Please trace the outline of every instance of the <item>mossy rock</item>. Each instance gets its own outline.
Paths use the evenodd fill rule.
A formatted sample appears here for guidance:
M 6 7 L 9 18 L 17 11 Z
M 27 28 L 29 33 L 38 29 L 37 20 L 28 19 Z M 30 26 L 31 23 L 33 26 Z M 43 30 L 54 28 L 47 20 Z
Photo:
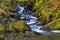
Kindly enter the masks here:
M 29 30 L 29 29 L 25 23 L 25 22 L 21 20 L 19 21 L 18 21 L 14 23 L 9 25 L 9 30 L 12 31 L 17 31 L 15 30 L 20 31 L 24 31 Z

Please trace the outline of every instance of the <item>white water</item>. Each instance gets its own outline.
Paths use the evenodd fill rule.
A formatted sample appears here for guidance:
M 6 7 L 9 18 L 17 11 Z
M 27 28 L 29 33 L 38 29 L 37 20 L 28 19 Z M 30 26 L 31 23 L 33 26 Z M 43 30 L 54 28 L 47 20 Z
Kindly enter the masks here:
M 38 18 L 28 14 L 27 12 L 23 13 L 24 7 L 22 7 L 18 6 L 18 13 L 21 15 L 20 18 L 21 19 L 23 20 L 24 18 L 27 19 L 26 21 L 25 19 L 26 24 L 30 27 L 32 31 L 34 31 L 38 33 L 45 34 L 43 35 L 54 33 L 60 33 L 60 30 L 54 30 L 50 31 L 46 30 L 48 31 L 42 30 L 40 30 L 41 26 L 42 28 L 41 23 L 38 19 Z M 28 11 L 28 10 L 27 9 L 27 11 Z M 29 19 L 30 20 L 28 20 L 28 19 Z

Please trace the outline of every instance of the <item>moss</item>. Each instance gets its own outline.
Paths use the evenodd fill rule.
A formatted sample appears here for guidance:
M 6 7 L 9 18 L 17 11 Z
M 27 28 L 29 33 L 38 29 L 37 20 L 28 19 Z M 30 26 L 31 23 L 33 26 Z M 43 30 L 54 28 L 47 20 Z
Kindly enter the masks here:
M 24 31 L 29 30 L 29 29 L 25 23 L 23 22 L 25 21 L 18 21 L 14 23 L 9 25 L 9 29 L 10 31 L 14 31 L 18 30 L 19 31 Z M 15 30 L 15 29 L 16 29 L 17 30 Z
M 54 30 L 60 30 L 60 20 L 59 20 L 52 24 L 54 26 L 51 26 L 51 29 Z
M 57 15 L 58 18 L 60 18 L 60 10 L 58 10 Z
M 4 33 L 4 25 L 1 25 L 0 23 L 0 31 L 2 32 L 3 31 Z

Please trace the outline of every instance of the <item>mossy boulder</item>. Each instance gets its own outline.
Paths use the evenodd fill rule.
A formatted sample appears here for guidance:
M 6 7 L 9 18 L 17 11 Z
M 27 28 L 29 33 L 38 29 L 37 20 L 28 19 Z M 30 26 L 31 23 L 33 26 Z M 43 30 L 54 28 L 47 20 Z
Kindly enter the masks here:
M 25 23 L 25 22 L 21 20 L 19 21 L 18 21 L 14 23 L 9 25 L 9 30 L 12 31 L 24 31 L 29 30 L 29 29 Z

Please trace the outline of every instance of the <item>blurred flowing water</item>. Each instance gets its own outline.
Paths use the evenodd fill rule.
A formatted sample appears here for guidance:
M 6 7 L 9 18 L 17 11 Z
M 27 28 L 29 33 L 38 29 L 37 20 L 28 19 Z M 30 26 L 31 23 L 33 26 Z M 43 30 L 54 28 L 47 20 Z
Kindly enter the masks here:
M 23 11 L 25 10 L 24 7 L 18 6 L 18 14 L 20 15 L 20 19 L 25 20 L 25 23 L 29 26 L 32 31 L 46 35 L 53 33 L 49 31 L 40 30 L 41 27 L 42 29 L 42 22 L 40 20 L 39 21 L 37 17 L 31 15 L 34 13 L 30 13 L 30 15 L 27 11 L 29 10 Z M 27 7 L 27 6 L 26 5 L 26 7 Z
M 20 15 L 20 19 L 25 20 L 25 23 L 29 26 L 32 31 L 45 35 L 48 35 L 54 33 L 60 33 L 60 30 L 41 30 L 42 26 L 42 22 L 39 20 L 38 19 L 38 18 L 32 15 L 34 13 L 32 12 L 31 14 L 31 10 L 29 13 L 27 9 L 26 11 L 27 6 L 26 5 L 23 7 L 22 7 L 18 5 L 17 4 L 18 8 L 18 14 Z M 24 10 L 25 10 L 25 11 L 24 12 Z

